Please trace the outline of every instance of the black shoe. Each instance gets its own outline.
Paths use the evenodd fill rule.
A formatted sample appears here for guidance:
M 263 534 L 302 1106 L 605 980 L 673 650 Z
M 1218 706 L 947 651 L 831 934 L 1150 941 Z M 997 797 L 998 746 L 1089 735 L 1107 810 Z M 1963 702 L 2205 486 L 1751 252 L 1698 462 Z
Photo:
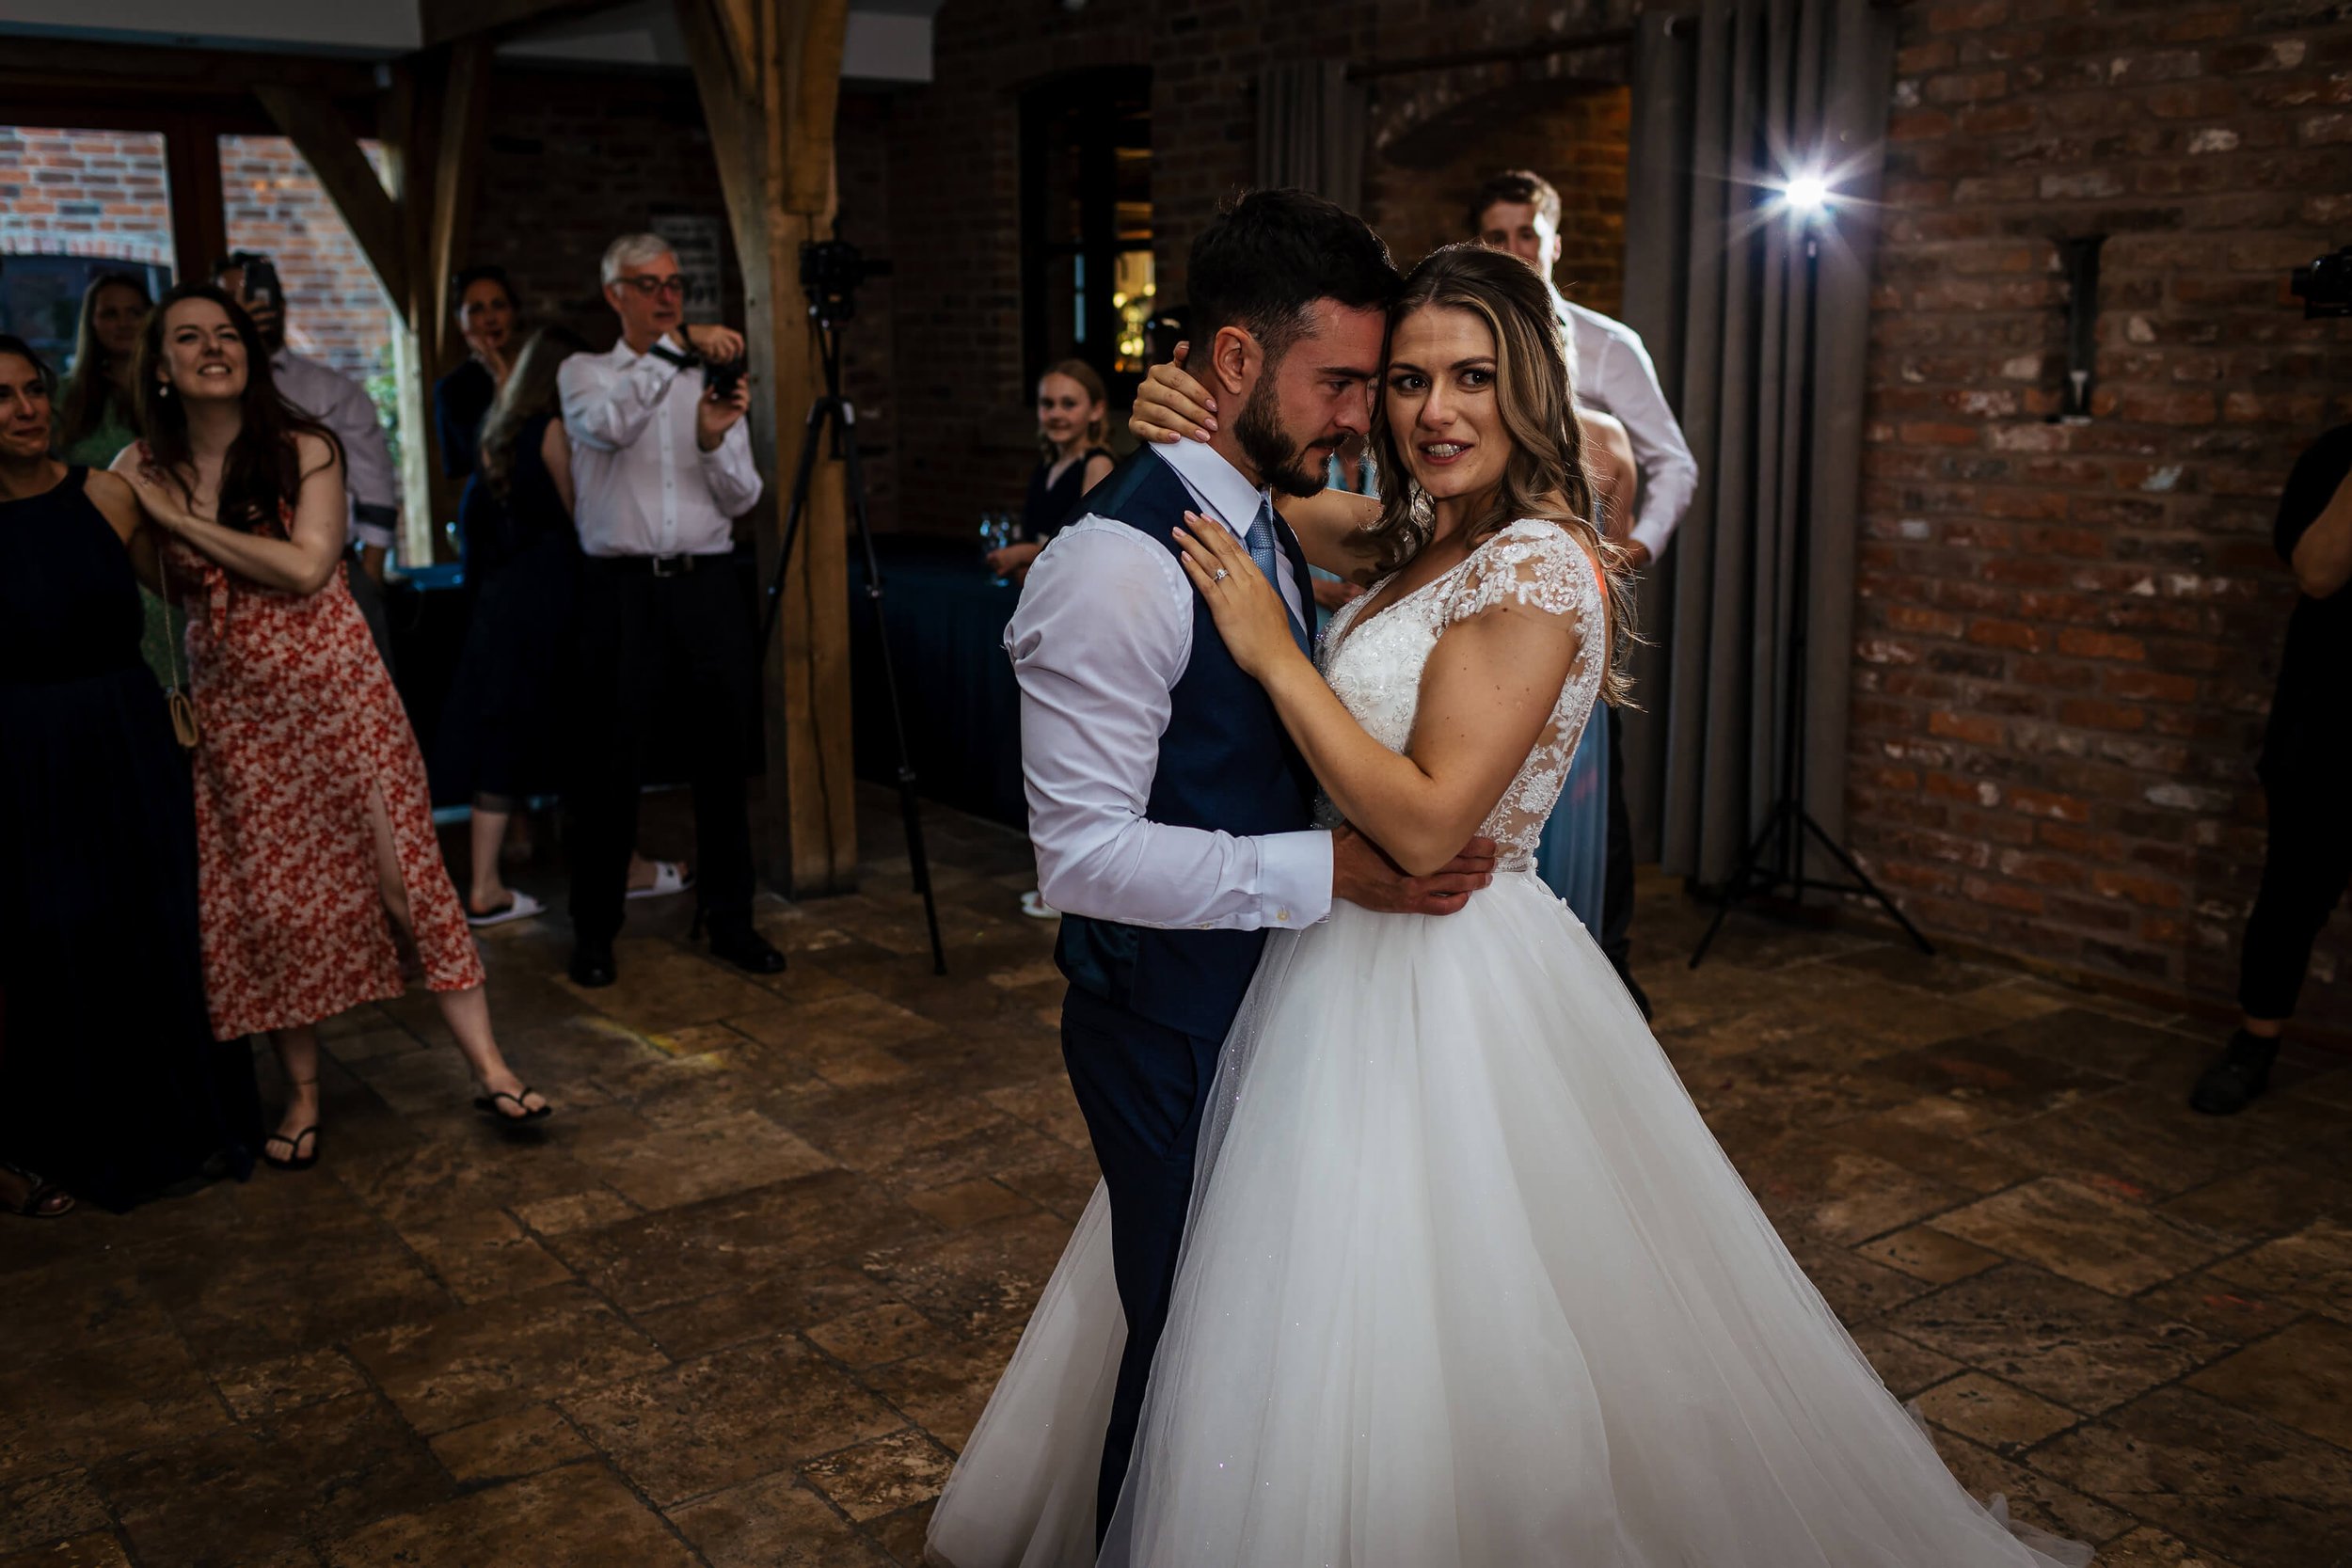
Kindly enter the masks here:
M 617 973 L 612 949 L 609 943 L 581 942 L 576 944 L 568 967 L 569 976 L 575 984 L 584 989 L 598 989 L 612 986 L 616 982 Z
M 708 948 L 714 956 L 752 974 L 770 975 L 783 973 L 787 967 L 786 956 L 753 929 L 747 928 L 738 931 L 712 931 Z
M 2279 1038 L 2260 1038 L 2241 1029 L 2232 1037 L 2222 1059 L 2211 1066 L 2199 1080 L 2189 1100 L 2194 1111 L 2218 1117 L 2237 1114 L 2267 1090 L 2271 1069 L 2280 1048 Z

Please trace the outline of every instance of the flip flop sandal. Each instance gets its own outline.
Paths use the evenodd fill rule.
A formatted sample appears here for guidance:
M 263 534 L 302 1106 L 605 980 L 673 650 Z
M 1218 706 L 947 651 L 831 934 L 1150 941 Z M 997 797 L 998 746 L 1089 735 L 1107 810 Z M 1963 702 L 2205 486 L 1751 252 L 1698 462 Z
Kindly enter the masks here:
M 28 1184 L 27 1193 L 21 1202 L 8 1207 L 9 1212 L 24 1217 L 39 1219 L 59 1218 L 72 1212 L 76 1206 L 75 1200 L 62 1187 L 28 1169 L 8 1162 L 0 1162 L 0 1168 Z M 64 1198 L 61 1207 L 48 1207 L 53 1199 Z
M 317 1164 L 320 1128 L 314 1124 L 300 1130 L 294 1135 L 273 1134 L 263 1140 L 261 1157 L 263 1163 L 277 1169 L 291 1172 L 307 1171 Z M 285 1144 L 290 1150 L 288 1157 L 281 1158 L 269 1151 L 272 1144 Z M 310 1141 L 310 1152 L 306 1155 L 300 1151 L 306 1139 Z
M 469 903 L 464 907 L 467 923 L 473 928 L 485 928 L 537 916 L 545 912 L 546 905 L 527 893 L 515 890 L 506 903 L 489 911 L 478 911 Z
M 661 861 L 655 863 L 655 879 L 649 886 L 627 890 L 626 898 L 632 900 L 668 896 L 691 889 L 694 881 L 692 874 L 680 863 Z
M 518 1093 L 496 1091 L 474 1098 L 473 1106 L 485 1117 L 503 1127 L 515 1127 L 528 1125 L 543 1120 L 551 1115 L 553 1106 L 544 1103 L 535 1109 L 525 1106 L 525 1099 L 534 1091 L 528 1085 Z M 500 1101 L 511 1101 L 521 1114 L 510 1115 L 500 1108 Z

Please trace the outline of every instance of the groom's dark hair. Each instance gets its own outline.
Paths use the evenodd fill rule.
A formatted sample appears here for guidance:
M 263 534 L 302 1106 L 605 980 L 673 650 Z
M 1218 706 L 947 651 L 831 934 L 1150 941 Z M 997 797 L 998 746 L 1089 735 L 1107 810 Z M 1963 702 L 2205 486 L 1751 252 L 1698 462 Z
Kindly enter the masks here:
M 1259 342 L 1269 366 L 1278 362 L 1305 329 L 1307 310 L 1315 300 L 1329 298 L 1347 308 L 1386 309 L 1401 291 L 1402 280 L 1385 245 L 1362 219 L 1321 197 L 1295 188 L 1248 192 L 1218 214 L 1194 242 L 1190 254 L 1187 287 L 1196 351 L 1200 353 L 1222 326 L 1245 327 Z

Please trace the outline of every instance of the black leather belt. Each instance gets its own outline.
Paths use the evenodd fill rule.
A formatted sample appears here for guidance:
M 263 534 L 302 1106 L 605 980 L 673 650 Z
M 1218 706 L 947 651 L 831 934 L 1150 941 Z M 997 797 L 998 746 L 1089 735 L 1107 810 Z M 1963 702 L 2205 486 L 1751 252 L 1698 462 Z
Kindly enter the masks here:
M 706 566 L 729 561 L 732 557 L 723 554 L 675 554 L 662 556 L 628 555 L 586 558 L 596 566 L 625 573 L 660 578 L 681 576 Z

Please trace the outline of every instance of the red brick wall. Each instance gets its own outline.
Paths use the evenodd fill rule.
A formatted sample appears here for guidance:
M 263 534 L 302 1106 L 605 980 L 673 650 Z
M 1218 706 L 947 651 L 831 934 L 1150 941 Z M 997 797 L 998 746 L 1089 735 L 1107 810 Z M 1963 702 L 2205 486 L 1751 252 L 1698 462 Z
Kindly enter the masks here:
M 2352 26 L 2328 7 L 2113 0 L 1970 0 L 1904 9 L 1873 324 L 1850 800 L 1854 844 L 1930 929 L 2152 985 L 2227 996 L 2262 847 L 2261 798 L 2251 768 L 2294 588 L 2268 542 L 2277 494 L 2300 447 L 2352 413 L 2352 340 L 2343 324 L 2303 323 L 2285 288 L 2288 268 L 2352 237 Z M 2063 292 L 2053 239 L 2106 231 L 2093 420 L 2046 423 L 2063 376 Z M 2352 1020 L 2352 946 L 2341 926 L 2319 958 L 2306 1011 Z
M 1364 212 L 1405 266 L 1435 246 L 1467 238 L 1465 198 L 1491 174 L 1506 167 L 1529 167 L 1549 179 L 1561 193 L 1563 254 L 1553 275 L 1562 291 L 1580 303 L 1612 315 L 1621 309 L 1629 94 L 1627 87 L 1548 83 L 1492 94 L 1390 143 L 1368 160 Z
M 170 266 L 174 261 L 163 138 L 160 134 L 72 131 L 0 125 L 0 253 L 98 256 Z
M 230 248 L 267 253 L 278 272 L 287 297 L 287 341 L 293 348 L 362 382 L 391 371 L 394 311 L 358 244 L 308 166 L 286 138 L 274 136 L 224 136 L 219 139 L 225 215 Z

